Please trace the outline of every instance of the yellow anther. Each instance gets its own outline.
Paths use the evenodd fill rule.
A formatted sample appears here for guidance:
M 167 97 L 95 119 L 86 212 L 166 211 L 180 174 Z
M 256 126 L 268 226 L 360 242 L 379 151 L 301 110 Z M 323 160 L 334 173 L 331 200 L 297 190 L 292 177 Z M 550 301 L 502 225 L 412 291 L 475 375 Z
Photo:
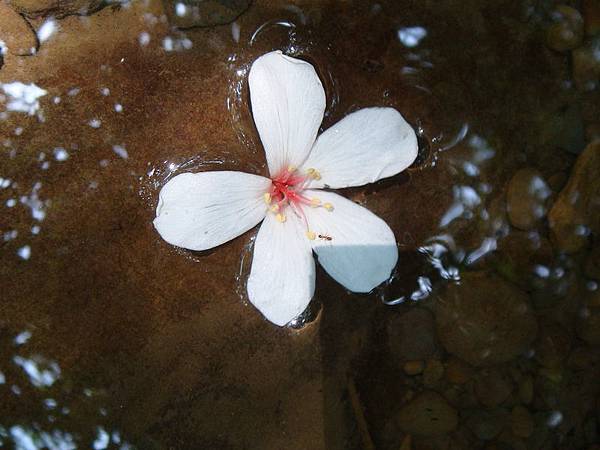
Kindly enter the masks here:
M 315 197 L 316 198 L 311 198 L 310 203 L 312 207 L 317 207 L 321 205 L 321 200 Z
M 278 212 L 280 208 L 279 204 L 273 204 L 270 208 L 271 211 L 274 212 Z
M 286 216 L 284 214 L 280 213 L 279 212 L 276 216 L 277 221 L 281 223 L 284 223 L 286 220 Z
M 307 238 L 310 240 L 315 240 L 316 236 L 316 234 L 315 233 L 311 231 L 307 231 L 306 234 Z
M 328 202 L 326 203 L 324 203 L 323 206 L 326 210 L 330 212 L 333 211 L 334 208 L 332 204 Z
M 271 196 L 271 194 L 267 192 L 266 194 L 265 192 L 263 197 L 266 204 L 270 204 L 272 199 Z
M 316 180 L 320 180 L 321 179 L 321 175 L 318 170 L 317 170 L 313 168 L 308 168 L 306 171 L 306 173 L 308 177 Z
M 291 173 L 295 172 L 298 169 L 295 166 L 291 165 L 290 164 L 287 168 L 287 171 Z

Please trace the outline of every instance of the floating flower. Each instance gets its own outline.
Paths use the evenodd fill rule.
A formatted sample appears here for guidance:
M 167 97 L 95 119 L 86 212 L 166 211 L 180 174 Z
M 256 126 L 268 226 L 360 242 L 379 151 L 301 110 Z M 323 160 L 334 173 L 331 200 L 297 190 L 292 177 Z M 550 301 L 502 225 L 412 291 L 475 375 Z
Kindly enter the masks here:
M 366 209 L 335 193 L 324 190 L 359 186 L 395 175 L 410 165 L 417 156 L 417 138 L 412 128 L 395 109 L 378 107 L 362 109 L 352 113 L 317 137 L 325 108 L 325 92 L 312 64 L 275 52 L 264 54 L 253 63 L 248 77 L 253 115 L 266 155 L 270 178 L 234 171 L 217 171 L 179 174 L 172 179 L 161 189 L 154 225 L 163 239 L 173 245 L 197 251 L 210 249 L 231 240 L 262 222 L 255 241 L 253 260 L 247 286 L 249 300 L 269 321 L 280 326 L 287 324 L 303 312 L 313 296 L 315 287 L 315 266 L 313 250 L 325 271 L 350 291 L 366 293 L 389 278 L 399 256 L 393 232 L 385 222 Z

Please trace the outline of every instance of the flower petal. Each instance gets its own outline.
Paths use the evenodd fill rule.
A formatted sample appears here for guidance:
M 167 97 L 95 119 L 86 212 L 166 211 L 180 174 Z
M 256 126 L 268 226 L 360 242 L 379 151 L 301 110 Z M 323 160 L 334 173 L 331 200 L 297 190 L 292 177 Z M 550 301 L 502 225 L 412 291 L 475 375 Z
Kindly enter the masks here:
M 418 146 L 416 133 L 396 109 L 375 107 L 362 109 L 350 114 L 319 136 L 309 156 L 302 166 L 303 171 L 313 168 L 320 173 L 322 179 L 312 181 L 309 187 L 316 188 L 328 187 L 335 188 L 342 188 L 367 184 L 395 175 L 411 165 L 417 156 Z
M 320 80 L 312 65 L 304 61 L 283 55 L 280 51 L 273 51 L 262 56 L 253 63 L 249 76 L 250 95 L 254 120 L 264 147 L 270 174 L 274 177 L 283 169 L 291 165 L 297 167 L 305 160 L 313 145 L 325 111 L 325 94 Z
M 304 208 L 310 230 L 317 236 L 311 243 L 321 265 L 331 277 L 351 291 L 356 292 L 368 292 L 389 278 L 398 258 L 398 252 L 395 237 L 389 226 L 380 218 L 365 208 L 339 195 L 329 192 L 309 190 L 305 191 L 308 196 L 318 198 L 324 203 L 333 204 L 333 210 L 329 211 L 322 207 L 314 208 Z
M 263 195 L 270 187 L 271 181 L 265 177 L 234 171 L 212 171 L 197 173 L 185 173 L 175 176 L 161 189 L 154 224 L 161 237 L 171 244 L 193 250 L 205 250 L 222 244 L 238 236 L 253 227 L 264 218 L 266 210 Z
M 279 223 L 272 214 L 268 214 L 261 226 L 255 242 L 253 260 L 247 286 L 249 299 L 256 308 L 270 321 L 279 326 L 283 326 L 302 313 L 306 308 L 314 294 L 315 284 L 315 264 L 310 244 L 297 217 L 292 212 L 284 223 Z

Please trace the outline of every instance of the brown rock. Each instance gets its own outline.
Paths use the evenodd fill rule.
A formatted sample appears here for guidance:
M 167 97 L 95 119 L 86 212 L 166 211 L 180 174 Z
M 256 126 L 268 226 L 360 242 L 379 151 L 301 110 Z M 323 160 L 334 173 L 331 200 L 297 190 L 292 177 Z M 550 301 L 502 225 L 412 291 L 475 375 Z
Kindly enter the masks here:
M 504 278 L 516 284 L 524 290 L 532 290 L 534 282 L 540 276 L 537 272 L 539 267 L 544 268 L 541 270 L 548 270 L 552 265 L 554 257 L 552 246 L 548 239 L 535 232 L 529 232 L 515 231 L 498 241 L 498 248 L 493 256 L 497 270 Z
M 251 0 L 166 0 L 162 0 L 170 23 L 175 26 L 180 28 L 203 27 L 207 27 L 226 24 L 232 22 L 245 11 L 251 5 Z
M 552 240 L 560 250 L 567 252 L 576 252 L 584 248 L 587 243 L 589 231 L 596 233 L 600 232 L 600 215 L 598 211 L 600 204 L 600 160 L 600 140 L 588 145 L 584 151 L 578 158 L 567 185 L 560 193 L 549 214 L 549 220 Z
M 486 369 L 477 374 L 474 387 L 476 395 L 481 404 L 487 407 L 496 407 L 503 403 L 509 396 L 512 393 L 513 387 L 511 380 L 497 369 Z
M 423 383 L 425 386 L 430 388 L 436 386 L 442 378 L 444 374 L 444 367 L 442 363 L 439 359 L 433 359 L 428 361 L 423 374 Z
M 568 355 L 572 344 L 572 338 L 568 331 L 560 325 L 556 323 L 550 323 L 546 322 L 541 325 L 535 347 L 535 355 L 537 360 L 545 367 L 551 368 L 558 367 Z
M 577 49 L 573 50 L 572 54 L 573 78 L 578 88 L 588 91 L 593 87 L 600 75 L 600 59 L 596 56 L 600 48 L 600 39 L 596 37 Z
M 6 44 L 9 53 L 19 56 L 25 56 L 34 54 L 36 52 L 38 45 L 37 37 L 34 31 L 24 18 L 4 2 L 0 2 L 0 40 Z
M 585 275 L 596 280 L 600 280 L 600 243 L 595 243 L 594 247 L 586 259 L 585 266 Z
M 579 317 L 577 323 L 576 330 L 579 337 L 591 345 L 600 345 L 600 308 L 584 308 Z
M 575 9 L 566 5 L 558 5 L 554 11 L 552 17 L 554 23 L 548 27 L 546 34 L 546 42 L 549 47 L 560 52 L 571 50 L 578 47 L 581 43 L 584 33 L 584 26 L 583 19 L 580 13 Z
M 505 425 L 509 414 L 504 409 L 496 408 L 491 410 L 485 409 L 478 409 L 471 412 L 466 420 L 467 427 L 481 440 L 492 440 L 501 432 Z
M 464 273 L 460 282 L 450 285 L 440 296 L 436 305 L 436 316 L 438 335 L 443 346 L 451 353 L 476 366 L 494 365 L 511 359 L 525 351 L 536 337 L 537 323 L 529 305 L 527 295 L 498 277 L 481 272 Z
M 525 407 L 521 406 L 515 406 L 512 411 L 510 419 L 511 425 L 511 429 L 514 435 L 522 438 L 526 438 L 530 436 L 533 432 L 534 428 L 534 423 L 533 418 L 531 414 Z
M 585 28 L 585 32 L 587 36 L 592 36 L 600 32 L 600 1 L 596 0 L 583 0 L 583 11 Z
M 464 384 L 470 380 L 472 376 L 473 369 L 465 363 L 457 358 L 451 357 L 447 363 L 445 372 L 446 378 L 450 383 L 457 384 Z
M 88 15 L 98 10 L 106 3 L 102 0 L 8 0 L 11 6 L 19 12 L 31 18 L 35 18 L 51 14 L 55 17 L 60 18 L 69 15 Z
M 425 391 L 403 406 L 399 412 L 398 423 L 402 431 L 412 434 L 429 436 L 442 434 L 450 432 L 454 430 L 458 423 L 458 418 L 456 410 L 438 393 L 431 391 Z
M 521 402 L 525 404 L 530 404 L 533 400 L 534 391 L 534 387 L 533 378 L 529 376 L 524 376 L 520 381 L 518 391 L 518 395 Z
M 426 360 L 434 356 L 437 350 L 436 340 L 435 321 L 431 312 L 423 308 L 418 307 L 412 309 L 401 315 L 390 316 L 387 327 L 389 344 L 391 352 L 394 358 L 401 364 L 406 361 L 421 360 Z
M 546 202 L 551 194 L 551 190 L 539 171 L 533 168 L 525 168 L 516 172 L 509 183 L 507 193 L 507 208 L 509 220 L 514 227 L 526 230 L 534 229 L 546 215 Z
M 418 375 L 419 374 L 423 372 L 425 365 L 423 361 L 409 361 L 404 364 L 403 369 L 406 374 L 410 376 Z

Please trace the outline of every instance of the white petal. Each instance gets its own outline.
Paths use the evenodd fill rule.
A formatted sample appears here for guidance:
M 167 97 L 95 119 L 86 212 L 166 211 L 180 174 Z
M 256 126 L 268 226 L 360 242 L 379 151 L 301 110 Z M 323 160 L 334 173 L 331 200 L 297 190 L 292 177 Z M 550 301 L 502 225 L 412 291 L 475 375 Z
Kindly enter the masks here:
M 313 145 L 322 120 L 325 107 L 325 94 L 321 83 L 312 65 L 304 61 L 283 55 L 279 50 L 263 55 L 253 63 L 249 76 L 250 95 L 253 115 L 265 151 L 270 174 L 275 176 L 283 169 L 291 165 L 297 167 L 305 160 Z
M 265 177 L 234 171 L 213 171 L 197 173 L 185 173 L 175 176 L 161 189 L 154 224 L 161 237 L 171 244 L 193 250 L 205 250 L 222 244 L 238 236 L 253 227 L 264 218 L 266 210 L 263 195 L 270 187 L 271 181 Z
M 323 187 L 340 188 L 363 185 L 395 175 L 411 165 L 417 156 L 418 146 L 416 134 L 412 128 L 404 119 L 399 112 L 392 108 L 365 108 L 350 114 L 319 136 L 309 156 L 302 166 L 303 171 L 314 167 L 320 174 L 322 179 L 313 181 L 309 187 L 318 188 Z
M 255 242 L 253 260 L 247 286 L 249 299 L 252 303 L 268 320 L 277 325 L 282 326 L 288 323 L 304 311 L 313 296 L 315 287 L 315 263 L 311 248 L 304 229 L 296 216 L 291 211 L 284 223 L 279 223 L 272 214 L 268 214 L 261 226 Z
M 304 208 L 310 230 L 315 233 L 316 239 L 311 242 L 319 262 L 329 275 L 349 290 L 355 292 L 368 292 L 389 278 L 398 258 L 398 252 L 395 238 L 391 229 L 384 221 L 368 210 L 341 196 L 330 192 L 310 190 L 305 191 L 307 196 L 319 198 L 323 203 L 327 202 L 333 204 L 333 211 L 328 211 L 324 208 Z

